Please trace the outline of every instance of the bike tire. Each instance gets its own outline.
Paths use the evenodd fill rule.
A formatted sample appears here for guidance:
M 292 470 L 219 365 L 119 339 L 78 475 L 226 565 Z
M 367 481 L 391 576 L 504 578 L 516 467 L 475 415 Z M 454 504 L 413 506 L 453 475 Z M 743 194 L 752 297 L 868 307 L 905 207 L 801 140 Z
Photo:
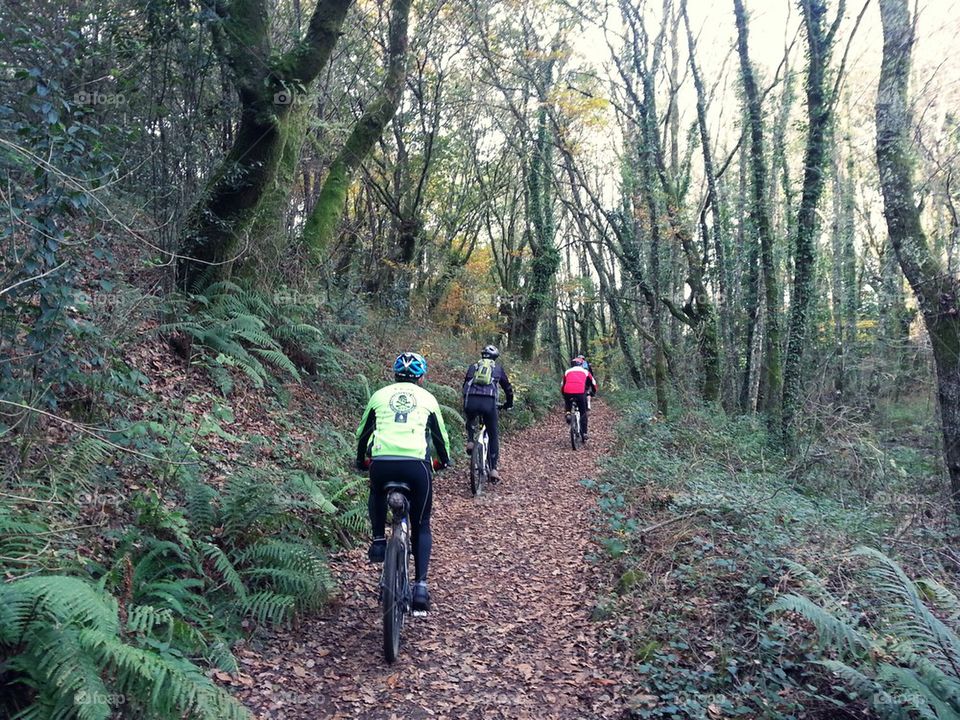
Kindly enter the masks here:
M 571 417 L 570 428 L 569 426 L 571 446 L 574 451 L 578 450 L 580 445 L 581 435 L 579 429 L 579 414 L 575 414 Z
M 477 441 L 471 453 L 470 470 L 470 486 L 472 495 L 477 496 L 481 494 L 484 480 L 483 456 L 482 443 Z
M 406 560 L 404 548 L 399 540 L 392 539 L 387 547 L 383 575 L 382 602 L 384 657 L 389 664 L 395 662 L 399 653 L 401 633 L 406 599 L 405 566 Z

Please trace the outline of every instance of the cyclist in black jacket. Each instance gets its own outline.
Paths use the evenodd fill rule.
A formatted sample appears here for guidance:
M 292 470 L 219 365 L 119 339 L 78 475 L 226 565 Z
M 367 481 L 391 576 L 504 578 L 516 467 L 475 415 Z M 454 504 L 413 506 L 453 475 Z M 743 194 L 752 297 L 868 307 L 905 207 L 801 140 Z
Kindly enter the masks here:
M 500 389 L 504 391 L 505 399 L 502 407 L 507 410 L 513 406 L 514 392 L 506 372 L 500 365 L 494 365 L 489 383 L 482 384 L 475 382 L 481 365 L 485 360 L 495 362 L 499 355 L 499 351 L 494 345 L 487 345 L 481 352 L 481 362 L 475 363 L 467 369 L 463 387 L 464 407 L 468 437 L 466 448 L 467 453 L 472 452 L 474 444 L 474 421 L 477 416 L 482 417 L 489 437 L 489 449 L 490 479 L 495 482 L 501 477 L 497 469 L 499 450 L 498 403 Z

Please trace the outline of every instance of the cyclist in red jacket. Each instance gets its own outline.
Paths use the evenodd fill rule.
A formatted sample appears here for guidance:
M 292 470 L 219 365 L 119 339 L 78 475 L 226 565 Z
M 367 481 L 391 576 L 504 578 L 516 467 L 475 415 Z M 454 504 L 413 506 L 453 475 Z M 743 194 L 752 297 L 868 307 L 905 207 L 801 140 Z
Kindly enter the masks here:
M 566 370 L 561 388 L 565 403 L 566 423 L 570 423 L 572 404 L 576 403 L 580 413 L 580 428 L 584 443 L 586 442 L 588 425 L 587 414 L 587 394 L 596 394 L 598 385 L 591 372 L 584 366 L 585 362 L 583 356 L 578 356 L 572 359 L 570 368 Z

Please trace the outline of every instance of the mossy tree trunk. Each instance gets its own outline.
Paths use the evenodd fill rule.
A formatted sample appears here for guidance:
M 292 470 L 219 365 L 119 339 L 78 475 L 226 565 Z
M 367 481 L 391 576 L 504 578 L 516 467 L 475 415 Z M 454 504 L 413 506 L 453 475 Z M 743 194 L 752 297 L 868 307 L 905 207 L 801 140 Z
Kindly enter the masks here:
M 233 0 L 209 5 L 219 19 L 213 30 L 218 54 L 231 71 L 238 90 L 241 110 L 239 125 L 230 151 L 213 175 L 202 198 L 190 211 L 181 238 L 176 270 L 178 288 L 198 290 L 224 274 L 232 260 L 243 254 L 257 206 L 275 179 L 284 149 L 283 125 L 288 119 L 292 106 L 327 64 L 352 0 L 319 0 L 303 38 L 293 50 L 276 59 L 273 53 L 267 0 Z
M 717 312 L 715 312 L 705 287 L 703 268 L 698 254 L 689 241 L 684 246 L 684 251 L 690 264 L 690 274 L 695 277 L 700 290 L 694 292 L 694 297 L 701 297 L 695 315 L 699 320 L 697 328 L 700 352 L 704 367 L 703 398 L 709 402 L 719 399 L 722 383 L 721 357 L 722 345 L 718 332 L 718 317 L 726 318 L 727 286 L 727 274 L 724 232 L 725 228 L 717 183 L 710 133 L 707 124 L 706 92 L 696 60 L 696 45 L 691 29 L 685 0 L 682 1 L 680 11 L 686 30 L 688 49 L 688 60 L 696 92 L 696 105 L 697 121 L 707 186 L 705 214 L 709 207 L 712 221 L 710 226 L 711 244 L 707 233 L 705 216 L 700 223 L 703 227 L 705 247 L 713 246 L 718 290 Z
M 754 380 L 758 373 L 757 363 L 754 362 L 754 350 L 760 327 L 761 278 L 759 264 L 759 244 L 750 226 L 752 222 L 747 210 L 748 198 L 748 174 L 747 149 L 742 144 L 739 154 L 738 191 L 735 195 L 737 200 L 736 215 L 741 218 L 737 226 L 736 246 L 740 249 L 738 269 L 741 280 L 740 294 L 744 302 L 745 317 L 743 321 L 743 366 L 739 394 L 739 404 L 741 411 L 749 413 L 754 412 L 756 408 L 751 400 Z
M 552 164 L 554 137 L 548 120 L 547 97 L 551 87 L 554 57 L 544 61 L 542 86 L 538 86 L 538 93 L 541 105 L 537 117 L 537 130 L 528 175 L 528 208 L 530 228 L 530 245 L 533 256 L 528 279 L 530 289 L 523 308 L 519 327 L 521 355 L 525 360 L 532 360 L 536 352 L 538 329 L 543 313 L 551 304 L 553 283 L 562 259 L 555 243 L 555 225 L 553 203 L 553 183 Z
M 696 336 L 703 372 L 701 391 L 703 399 L 709 402 L 717 402 L 721 387 L 719 343 L 716 314 L 704 278 L 704 269 L 699 248 L 695 244 L 682 211 L 682 203 L 678 180 L 668 174 L 659 137 L 653 80 L 651 72 L 643 75 L 644 95 L 644 107 L 646 111 L 644 142 L 648 144 L 648 162 L 652 163 L 659 179 L 660 188 L 665 198 L 667 222 L 674 239 L 679 242 L 686 260 L 688 271 L 685 279 L 692 292 L 681 311 L 669 297 L 664 296 L 661 300 L 673 317 L 690 328 Z M 648 194 L 648 206 L 652 215 L 656 207 L 654 196 L 655 189 L 651 188 Z
M 804 175 L 795 233 L 794 278 L 791 300 L 790 330 L 783 376 L 783 402 L 782 431 L 787 451 L 794 452 L 796 443 L 796 423 L 804 392 L 803 373 L 804 350 L 808 343 L 809 316 L 814 292 L 815 248 L 819 226 L 817 210 L 824 188 L 828 157 L 828 138 L 834 104 L 833 96 L 827 86 L 827 72 L 834 38 L 843 14 L 842 0 L 837 18 L 828 30 L 826 22 L 827 0 L 802 0 L 801 7 L 808 49 L 808 65 L 806 87 L 808 124 L 804 160 Z
M 768 427 L 778 438 L 782 430 L 782 366 L 781 355 L 782 335 L 779 303 L 780 293 L 774 253 L 774 242 L 767 193 L 767 167 L 764 150 L 763 116 L 759 91 L 749 55 L 747 18 L 742 0 L 734 0 L 738 52 L 746 109 L 750 154 L 751 176 L 751 228 L 758 236 L 764 296 L 764 349 L 762 365 L 764 376 L 764 409 Z
M 887 229 L 899 263 L 915 295 L 932 345 L 937 379 L 945 463 L 950 479 L 951 495 L 955 513 L 960 516 L 960 312 L 958 308 L 958 281 L 932 251 L 922 227 L 913 184 L 912 118 L 908 98 L 912 48 L 915 41 L 914 28 L 907 0 L 879 0 L 883 33 L 883 57 L 876 102 L 877 156 Z
M 859 306 L 859 290 L 856 271 L 856 257 L 854 244 L 855 228 L 855 195 L 854 165 L 852 154 L 848 154 L 845 169 L 842 165 L 839 148 L 835 152 L 834 164 L 833 209 L 834 220 L 831 236 L 833 258 L 831 264 L 832 310 L 834 325 L 834 339 L 838 353 L 834 382 L 835 400 L 840 401 L 844 400 L 852 379 L 858 356 L 856 323 Z
M 258 247 L 256 253 L 250 253 L 237 261 L 234 272 L 268 288 L 272 286 L 276 277 L 277 269 L 282 267 L 290 238 L 290 233 L 286 223 L 290 206 L 291 189 L 295 185 L 301 153 L 309 127 L 309 122 L 314 109 L 310 103 L 304 102 L 294 106 L 280 126 L 281 134 L 280 156 L 273 178 L 269 183 L 253 212 L 248 236 L 257 239 Z
M 405 82 L 408 39 L 407 29 L 412 0 L 394 0 L 391 10 L 388 44 L 387 72 L 380 93 L 368 105 L 352 129 L 344 146 L 331 164 L 315 204 L 303 229 L 302 240 L 314 259 L 324 260 L 330 242 L 336 232 L 343 214 L 348 190 L 354 175 L 393 117 L 401 101 Z

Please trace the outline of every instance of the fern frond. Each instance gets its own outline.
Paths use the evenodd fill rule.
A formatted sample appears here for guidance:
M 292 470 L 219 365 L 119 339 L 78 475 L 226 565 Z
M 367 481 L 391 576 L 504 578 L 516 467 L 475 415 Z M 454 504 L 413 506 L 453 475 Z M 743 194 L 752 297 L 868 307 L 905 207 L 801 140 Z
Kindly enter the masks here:
M 155 628 L 163 625 L 170 626 L 174 619 L 169 608 L 163 608 L 159 609 L 148 605 L 136 605 L 128 609 L 126 625 L 128 631 L 135 633 L 152 633 Z
M 224 551 L 214 544 L 205 542 L 200 545 L 201 551 L 206 558 L 212 563 L 215 569 L 235 594 L 242 599 L 246 596 L 247 590 L 241 578 L 239 573 Z
M 878 678 L 886 687 L 891 688 L 891 693 L 896 701 L 901 705 L 912 709 L 919 717 L 939 720 L 958 717 L 958 708 L 953 708 L 941 698 L 930 684 L 913 669 L 896 666 L 888 663 L 883 663 L 878 670 Z
M 213 503 L 219 496 L 215 489 L 203 482 L 195 479 L 191 479 L 184 482 L 186 517 L 194 534 L 206 534 L 211 530 L 214 524 L 216 515 Z
M 353 534 L 358 535 L 366 531 L 368 521 L 366 508 L 360 505 L 358 505 L 337 516 L 337 524 Z
M 449 405 L 440 404 L 439 406 L 444 414 L 444 418 L 453 418 L 458 424 L 463 425 L 465 424 L 465 420 L 460 413 Z
M 282 351 L 265 348 L 255 347 L 250 350 L 277 367 L 284 370 L 292 376 L 297 382 L 301 382 L 301 375 L 295 365 Z
M 767 612 L 794 612 L 816 627 L 821 646 L 832 645 L 839 645 L 848 653 L 858 656 L 866 652 L 870 646 L 869 640 L 847 621 L 836 616 L 824 608 L 804 596 L 792 594 L 788 594 L 780 597 L 771 605 Z
M 288 475 L 290 489 L 295 492 L 299 491 L 306 496 L 312 508 L 319 510 L 327 514 L 332 514 L 336 513 L 337 509 L 333 502 L 328 497 L 317 481 L 307 473 L 302 471 L 294 471 Z
M 258 623 L 263 624 L 271 623 L 276 624 L 282 623 L 291 617 L 296 604 L 295 599 L 288 595 L 283 595 L 269 591 L 260 591 L 249 596 L 243 604 L 244 614 L 253 617 Z
M 108 632 L 119 633 L 119 622 L 116 603 L 110 596 L 96 590 L 88 584 L 77 578 L 61 576 L 35 576 L 14 581 L 0 586 L 0 643 L 16 645 L 24 639 L 28 627 L 37 622 L 64 625 L 88 625 L 101 628 Z
M 246 291 L 234 282 L 227 280 L 220 280 L 207 286 L 202 296 L 208 298 L 215 297 L 221 294 L 228 294 L 233 293 L 239 295 L 243 295 Z

